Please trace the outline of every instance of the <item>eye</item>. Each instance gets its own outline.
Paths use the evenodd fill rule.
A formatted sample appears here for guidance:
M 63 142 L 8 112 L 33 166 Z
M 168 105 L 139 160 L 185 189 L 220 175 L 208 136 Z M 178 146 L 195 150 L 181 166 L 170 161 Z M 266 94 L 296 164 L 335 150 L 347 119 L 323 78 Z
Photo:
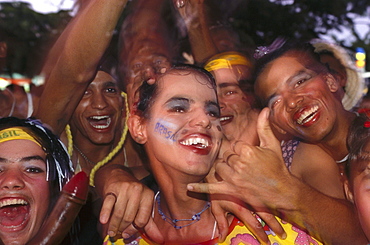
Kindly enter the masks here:
M 183 106 L 174 106 L 169 110 L 172 112 L 182 113 L 186 111 L 186 108 Z
M 268 107 L 272 110 L 276 108 L 279 104 L 281 102 L 281 98 L 278 99 L 278 98 L 274 99 L 271 99 L 268 104 Z
M 34 174 L 39 173 L 43 173 L 45 172 L 42 168 L 34 166 L 30 167 L 27 167 L 26 172 L 31 173 L 36 173 Z
M 88 88 L 86 91 L 85 89 L 84 96 L 84 97 L 88 96 L 92 93 L 91 92 Z
M 214 105 L 209 105 L 206 109 L 206 111 L 207 115 L 208 115 L 215 118 L 219 118 L 221 113 L 220 112 L 220 108 L 218 106 Z
M 117 89 L 113 87 L 109 87 L 111 88 L 107 88 L 104 90 L 108 93 L 117 93 Z
M 136 63 L 132 66 L 133 70 L 136 70 L 142 67 L 142 63 Z
M 237 94 L 237 91 L 235 90 L 229 90 L 225 92 L 225 96 L 226 94 L 227 96 Z

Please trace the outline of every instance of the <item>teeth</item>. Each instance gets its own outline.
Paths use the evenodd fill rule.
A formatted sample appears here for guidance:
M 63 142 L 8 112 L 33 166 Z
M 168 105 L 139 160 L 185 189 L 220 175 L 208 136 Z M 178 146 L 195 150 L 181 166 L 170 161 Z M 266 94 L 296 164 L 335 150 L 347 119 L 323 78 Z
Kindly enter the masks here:
M 310 120 L 311 120 L 314 115 L 315 111 L 316 113 L 318 109 L 318 106 L 315 106 L 310 109 L 311 110 L 306 111 L 297 119 L 297 123 L 300 125 L 301 125 Z
M 21 199 L 9 199 L 5 200 L 1 202 L 0 203 L 0 208 L 11 205 L 26 205 L 28 204 L 25 200 Z
M 91 119 L 98 120 L 106 119 L 110 117 L 108 116 L 92 116 Z
M 97 129 L 105 129 L 109 127 L 111 122 L 111 118 L 108 116 L 94 116 L 90 117 L 91 119 L 96 120 L 104 120 L 106 119 L 107 121 L 105 125 L 94 125 L 96 124 L 92 125 L 92 126 Z
M 233 117 L 229 117 L 225 116 L 227 117 L 221 117 L 220 120 L 221 122 L 224 121 L 231 119 Z
M 187 146 L 191 145 L 195 145 L 198 149 L 199 148 L 203 149 L 209 146 L 209 142 L 206 139 L 202 138 L 192 138 L 185 140 L 181 142 L 179 142 L 183 145 L 187 145 Z

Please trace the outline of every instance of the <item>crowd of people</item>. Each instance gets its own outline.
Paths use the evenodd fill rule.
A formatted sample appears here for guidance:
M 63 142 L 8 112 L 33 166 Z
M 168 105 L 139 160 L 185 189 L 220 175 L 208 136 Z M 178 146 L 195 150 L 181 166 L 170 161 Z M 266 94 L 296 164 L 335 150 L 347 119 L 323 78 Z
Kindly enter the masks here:
M 370 215 L 367 186 L 370 164 L 370 112 L 358 109 L 367 86 L 344 48 L 324 40 L 290 40 L 279 37 L 270 45 L 259 47 L 244 47 L 232 27 L 224 23 L 220 9 L 211 2 L 195 0 L 132 0 L 89 0 L 82 1 L 78 11 L 49 51 L 40 75 L 44 81 L 41 86 L 12 84 L 0 90 L 1 117 L 0 122 L 0 238 L 3 244 L 265 244 L 367 244 L 370 240 Z M 112 38 L 126 5 L 129 10 L 120 27 L 118 44 Z M 0 66 L 6 62 L 6 38 L 0 38 Z M 185 32 L 189 47 L 185 52 L 176 45 Z

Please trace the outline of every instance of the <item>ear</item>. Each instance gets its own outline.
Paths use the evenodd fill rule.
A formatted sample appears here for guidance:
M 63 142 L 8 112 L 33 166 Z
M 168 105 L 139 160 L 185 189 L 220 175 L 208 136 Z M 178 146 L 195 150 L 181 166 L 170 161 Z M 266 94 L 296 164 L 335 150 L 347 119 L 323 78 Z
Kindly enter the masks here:
M 333 93 L 338 91 L 340 85 L 340 81 L 336 81 L 338 80 L 331 74 L 329 73 L 324 76 L 326 83 L 329 88 L 330 91 L 333 92 Z
M 132 137 L 137 143 L 141 144 L 145 144 L 147 140 L 146 127 L 144 123 L 143 125 L 143 121 L 139 116 L 135 115 L 130 115 L 128 119 L 128 126 L 130 133 Z
M 350 189 L 349 183 L 348 179 L 345 179 L 344 182 L 344 189 L 347 200 L 352 201 L 350 202 L 354 203 L 354 200 L 352 191 Z

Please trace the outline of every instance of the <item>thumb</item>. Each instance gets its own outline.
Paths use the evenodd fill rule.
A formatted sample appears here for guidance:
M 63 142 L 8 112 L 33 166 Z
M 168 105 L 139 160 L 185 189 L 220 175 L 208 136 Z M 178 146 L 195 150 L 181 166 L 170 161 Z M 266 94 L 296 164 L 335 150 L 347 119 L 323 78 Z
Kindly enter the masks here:
M 260 147 L 267 148 L 268 148 L 276 152 L 280 152 L 281 150 L 280 143 L 275 136 L 272 130 L 270 125 L 269 118 L 270 109 L 266 107 L 260 112 L 257 123 L 257 130 L 260 141 Z

